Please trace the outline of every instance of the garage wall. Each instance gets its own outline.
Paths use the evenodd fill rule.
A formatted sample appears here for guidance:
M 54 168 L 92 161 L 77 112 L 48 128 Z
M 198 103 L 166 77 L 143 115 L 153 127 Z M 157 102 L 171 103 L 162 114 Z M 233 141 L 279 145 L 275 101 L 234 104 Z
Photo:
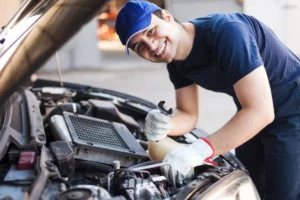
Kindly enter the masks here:
M 179 21 L 186 21 L 190 20 L 194 18 L 205 16 L 209 14 L 221 12 L 240 12 L 242 11 L 242 7 L 238 4 L 236 0 L 167 0 L 165 1 L 166 5 L 166 9 L 170 11 L 174 17 L 175 16 Z
M 300 0 L 245 0 L 241 1 L 235 0 L 165 0 L 166 5 L 166 9 L 170 11 L 179 21 L 186 21 L 190 20 L 194 18 L 205 16 L 209 14 L 221 12 L 243 12 L 250 15 L 254 16 L 266 24 L 271 27 L 271 28 L 279 38 L 282 41 L 297 55 L 300 57 Z M 243 7 L 238 3 L 239 2 L 243 2 Z
M 300 0 L 262 0 L 264 1 L 258 0 L 244 0 L 244 13 L 254 16 L 269 26 L 275 33 L 279 38 L 282 41 L 297 55 L 300 56 L 300 24 L 299 26 L 300 20 Z
M 87 24 L 66 44 L 58 51 L 59 58 L 59 62 L 63 71 L 69 70 L 80 69 L 90 69 L 97 68 L 101 67 L 101 53 L 97 46 L 98 42 L 97 35 L 97 19 L 95 18 Z M 48 71 L 52 72 L 56 71 L 57 67 L 55 56 L 53 56 L 41 69 L 40 71 Z

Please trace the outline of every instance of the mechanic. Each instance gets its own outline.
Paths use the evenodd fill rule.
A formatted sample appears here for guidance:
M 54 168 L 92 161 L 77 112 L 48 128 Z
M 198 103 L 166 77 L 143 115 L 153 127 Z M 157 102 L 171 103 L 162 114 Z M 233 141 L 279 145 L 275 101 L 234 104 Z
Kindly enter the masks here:
M 168 153 L 164 160 L 171 163 L 177 172 L 184 178 L 191 167 L 203 164 L 211 158 L 236 148 L 236 155 L 242 162 L 248 170 L 262 198 L 276 200 L 298 199 L 300 188 L 300 66 L 300 60 L 282 43 L 268 27 L 253 17 L 243 14 L 214 14 L 192 20 L 188 22 L 180 23 L 167 11 L 147 1 L 128 1 L 122 8 L 118 14 L 115 27 L 118 35 L 127 52 L 131 49 L 141 57 L 152 62 L 161 62 L 166 63 L 170 79 L 174 86 L 176 99 L 176 113 L 170 117 L 163 114 L 158 110 L 153 110 L 149 112 L 146 118 L 145 132 L 148 140 L 157 141 L 169 136 L 178 136 L 188 132 L 194 128 L 198 119 L 198 85 L 209 90 L 225 93 L 232 96 L 238 111 L 224 126 L 206 138 L 201 138 L 187 147 L 175 149 Z

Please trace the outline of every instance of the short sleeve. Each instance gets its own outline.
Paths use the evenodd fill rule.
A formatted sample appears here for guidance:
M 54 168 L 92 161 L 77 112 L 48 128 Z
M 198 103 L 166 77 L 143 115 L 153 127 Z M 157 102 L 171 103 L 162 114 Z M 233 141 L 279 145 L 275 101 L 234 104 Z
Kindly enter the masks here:
M 187 86 L 193 84 L 193 82 L 185 77 L 179 70 L 177 70 L 175 65 L 169 63 L 168 65 L 167 63 L 167 68 L 169 75 L 169 77 L 171 81 L 172 82 L 175 89 L 179 89 Z
M 216 54 L 216 58 L 218 63 L 232 81 L 233 85 L 242 78 L 263 64 L 263 62 L 256 41 L 254 34 L 251 28 L 244 24 L 237 22 L 228 22 L 219 27 L 219 29 L 215 32 L 214 37 L 213 47 Z

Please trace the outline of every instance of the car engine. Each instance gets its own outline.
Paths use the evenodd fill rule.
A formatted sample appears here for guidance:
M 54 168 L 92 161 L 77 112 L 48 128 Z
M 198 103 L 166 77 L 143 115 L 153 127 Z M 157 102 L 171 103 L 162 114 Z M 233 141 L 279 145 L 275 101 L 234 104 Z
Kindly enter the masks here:
M 64 200 L 99 199 L 124 199 L 128 200 L 143 199 L 199 199 L 202 193 L 225 177 L 231 176 L 246 177 L 247 171 L 232 153 L 228 153 L 214 158 L 218 166 L 203 165 L 195 168 L 193 176 L 182 183 L 176 183 L 175 180 L 168 181 L 159 168 L 167 163 L 151 161 L 147 151 L 147 140 L 144 133 L 144 120 L 149 110 L 154 109 L 156 105 L 136 97 L 113 91 L 81 85 L 65 83 L 63 87 L 56 81 L 39 80 L 31 87 L 20 90 L 14 93 L 7 103 L 5 112 L 1 113 L 0 121 L 1 125 L 0 142 L 0 174 L 1 178 L 0 199 L 60 199 Z M 190 143 L 204 134 L 201 130 L 195 129 L 183 136 L 171 138 L 181 143 Z

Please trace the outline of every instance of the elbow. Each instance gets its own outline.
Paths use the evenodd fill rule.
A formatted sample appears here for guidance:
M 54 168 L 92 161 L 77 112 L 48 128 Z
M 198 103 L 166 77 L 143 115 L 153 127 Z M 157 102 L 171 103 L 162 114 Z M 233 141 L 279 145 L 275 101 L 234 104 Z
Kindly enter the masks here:
M 198 122 L 198 115 L 197 115 L 194 120 L 194 126 L 195 128 Z
M 275 117 L 274 111 L 273 107 L 265 107 L 267 106 L 261 107 L 262 106 L 251 109 L 253 111 L 251 111 L 253 115 L 251 115 L 257 119 L 259 124 L 260 124 L 261 128 L 263 128 L 270 124 L 274 121 Z
M 267 124 L 269 124 L 273 122 L 275 118 L 274 108 L 273 110 L 272 108 L 272 112 L 271 110 L 268 114 L 267 120 Z
M 198 121 L 198 119 L 199 115 L 198 110 L 190 111 L 185 111 L 179 110 L 177 107 L 177 111 L 178 110 L 185 115 L 194 127 L 193 128 L 195 127 Z
M 190 112 L 189 117 L 189 118 L 192 123 L 193 127 L 195 127 L 198 121 L 198 114 L 193 113 L 192 115 Z
M 191 127 L 192 129 L 195 128 L 198 122 L 198 114 L 190 114 L 189 117 L 191 123 Z
M 191 116 L 193 116 L 194 124 L 196 125 L 198 121 L 198 116 L 199 118 L 198 112 L 195 113 Z
M 264 121 L 266 126 L 273 122 L 275 118 L 275 115 L 273 107 L 272 107 L 268 109 L 263 109 L 264 113 L 263 111 L 264 120 L 262 121 Z

